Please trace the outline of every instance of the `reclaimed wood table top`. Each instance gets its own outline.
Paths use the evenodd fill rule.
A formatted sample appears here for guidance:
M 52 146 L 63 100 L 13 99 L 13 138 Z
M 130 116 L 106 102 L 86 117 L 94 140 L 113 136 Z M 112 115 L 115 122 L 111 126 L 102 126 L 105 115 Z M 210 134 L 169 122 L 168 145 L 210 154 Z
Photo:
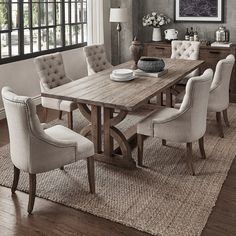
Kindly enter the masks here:
M 159 94 L 177 83 L 187 75 L 204 63 L 204 61 L 196 60 L 191 60 L 173 59 L 165 58 L 166 69 L 168 69 L 168 73 L 159 78 L 151 77 L 140 77 L 128 82 L 117 82 L 110 80 L 110 75 L 112 70 L 120 68 L 130 68 L 133 62 L 124 63 L 102 72 L 82 78 L 77 80 L 44 92 L 41 95 L 45 97 L 55 98 L 57 99 L 73 101 L 79 103 L 91 105 L 102 106 L 110 108 L 115 108 L 123 110 L 132 111 L 146 103 L 153 97 Z

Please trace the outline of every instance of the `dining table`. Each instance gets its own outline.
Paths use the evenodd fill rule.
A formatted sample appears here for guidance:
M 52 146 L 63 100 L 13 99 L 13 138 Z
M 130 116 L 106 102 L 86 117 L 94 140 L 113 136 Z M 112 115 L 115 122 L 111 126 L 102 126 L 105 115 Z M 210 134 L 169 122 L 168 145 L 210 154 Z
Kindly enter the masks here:
M 200 60 L 188 60 L 164 58 L 165 68 L 168 72 L 160 77 L 146 76 L 138 76 L 133 80 L 126 82 L 118 82 L 110 79 L 110 75 L 114 69 L 132 68 L 133 62 L 131 61 L 118 65 L 98 73 L 84 77 L 58 87 L 42 92 L 41 96 L 63 100 L 73 101 L 77 103 L 80 111 L 85 118 L 89 121 L 89 125 L 83 128 L 80 133 L 85 136 L 91 133 L 91 139 L 94 144 L 95 154 L 95 160 L 100 161 L 124 168 L 132 169 L 136 168 L 136 163 L 132 156 L 132 150 L 128 136 L 117 127 L 126 117 L 129 114 L 143 108 L 151 107 L 149 103 L 150 99 L 164 92 L 166 93 L 166 106 L 172 106 L 171 90 L 177 83 L 183 79 L 190 73 L 199 68 L 205 62 Z M 116 141 L 116 149 L 113 141 Z M 119 146 L 119 152 L 115 152 Z

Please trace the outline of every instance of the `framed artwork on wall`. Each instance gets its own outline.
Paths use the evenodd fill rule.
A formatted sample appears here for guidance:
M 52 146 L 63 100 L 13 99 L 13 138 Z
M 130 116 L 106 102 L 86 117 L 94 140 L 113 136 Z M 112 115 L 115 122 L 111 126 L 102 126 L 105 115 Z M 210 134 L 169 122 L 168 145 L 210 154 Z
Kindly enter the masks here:
M 224 18 L 223 12 L 224 8 L 224 0 L 174 0 L 175 4 L 175 16 L 174 18 L 176 22 L 223 22 Z

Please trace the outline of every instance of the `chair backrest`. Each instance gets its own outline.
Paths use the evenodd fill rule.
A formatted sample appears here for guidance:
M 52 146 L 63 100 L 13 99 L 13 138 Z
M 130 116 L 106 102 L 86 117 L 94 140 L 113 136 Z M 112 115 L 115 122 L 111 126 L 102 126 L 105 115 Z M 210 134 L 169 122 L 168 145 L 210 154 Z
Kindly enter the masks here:
M 213 70 L 211 69 L 207 69 L 203 74 L 203 75 L 189 79 L 186 86 L 186 92 L 183 101 L 179 110 L 180 112 L 182 111 L 186 113 L 189 126 L 189 131 L 192 136 L 195 140 L 203 136 L 206 130 L 206 125 L 207 111 L 209 95 L 210 87 L 212 82 L 213 76 Z
M 228 107 L 229 103 L 229 88 L 231 76 L 235 62 L 235 57 L 232 55 L 230 55 L 226 57 L 226 59 L 221 60 L 217 63 L 215 72 L 213 80 L 210 91 L 209 106 L 209 111 L 222 111 Z
M 172 43 L 172 53 L 171 58 L 174 59 L 184 59 L 193 60 L 197 60 L 199 59 L 200 43 L 200 42 L 191 41 L 187 41 L 173 40 Z
M 35 142 L 34 135 L 41 136 L 45 134 L 40 124 L 38 117 L 36 113 L 36 108 L 31 98 L 16 95 L 12 89 L 8 87 L 4 87 L 2 90 L 2 96 L 6 114 L 8 125 L 10 140 L 10 146 L 11 158 L 14 165 L 21 169 L 29 172 L 32 161 L 30 157 L 32 147 L 33 147 Z
M 107 59 L 104 45 L 91 45 L 93 46 L 88 46 L 84 47 L 84 51 L 86 59 L 88 71 L 88 74 L 91 75 L 110 68 L 113 67 Z
M 46 55 L 35 58 L 34 62 L 35 62 L 36 67 L 40 80 L 40 84 L 42 92 L 43 91 L 51 89 L 67 83 L 72 81 L 66 76 L 64 67 L 63 60 L 61 53 L 53 53 L 55 54 Z

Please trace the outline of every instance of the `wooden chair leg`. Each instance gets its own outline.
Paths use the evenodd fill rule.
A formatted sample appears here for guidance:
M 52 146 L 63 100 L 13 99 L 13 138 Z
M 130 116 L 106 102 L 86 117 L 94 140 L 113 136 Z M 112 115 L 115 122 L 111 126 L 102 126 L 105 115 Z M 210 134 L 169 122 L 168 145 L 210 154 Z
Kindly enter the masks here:
M 186 160 L 192 175 L 194 176 L 195 175 L 192 159 L 192 143 L 187 143 L 186 148 L 187 146 Z
M 162 145 L 165 146 L 167 145 L 167 143 L 165 139 L 162 139 Z
M 29 174 L 29 196 L 28 209 L 28 213 L 31 214 L 33 210 L 35 200 L 36 186 L 36 174 Z
M 204 138 L 203 136 L 200 140 L 199 138 L 199 146 L 202 158 L 205 159 L 206 159 L 206 156 L 204 146 Z
M 94 194 L 95 192 L 95 174 L 94 161 L 94 157 L 92 156 L 93 157 L 88 157 L 87 160 L 87 164 L 88 176 L 90 191 L 90 193 Z
M 164 93 L 162 91 L 160 98 L 160 102 L 161 106 L 164 106 Z
M 11 190 L 12 194 L 14 194 L 17 188 L 19 180 L 20 172 L 20 170 L 16 167 L 14 165 L 14 178 Z
M 138 166 L 143 166 L 143 150 L 144 136 L 140 134 L 137 135 L 138 152 Z
M 216 112 L 216 118 L 218 126 L 219 134 L 221 138 L 225 138 L 224 137 L 223 129 L 221 117 L 221 112 Z
M 225 123 L 227 127 L 230 127 L 230 123 L 229 123 L 227 110 L 226 108 L 223 112 L 223 116 Z
M 48 113 L 48 108 L 43 108 L 43 122 L 45 122 L 46 124 Z
M 58 115 L 59 120 L 62 120 L 62 116 L 63 112 L 61 111 L 59 111 L 59 117 Z
M 68 112 L 68 129 L 69 127 L 72 131 L 73 129 L 73 112 Z

